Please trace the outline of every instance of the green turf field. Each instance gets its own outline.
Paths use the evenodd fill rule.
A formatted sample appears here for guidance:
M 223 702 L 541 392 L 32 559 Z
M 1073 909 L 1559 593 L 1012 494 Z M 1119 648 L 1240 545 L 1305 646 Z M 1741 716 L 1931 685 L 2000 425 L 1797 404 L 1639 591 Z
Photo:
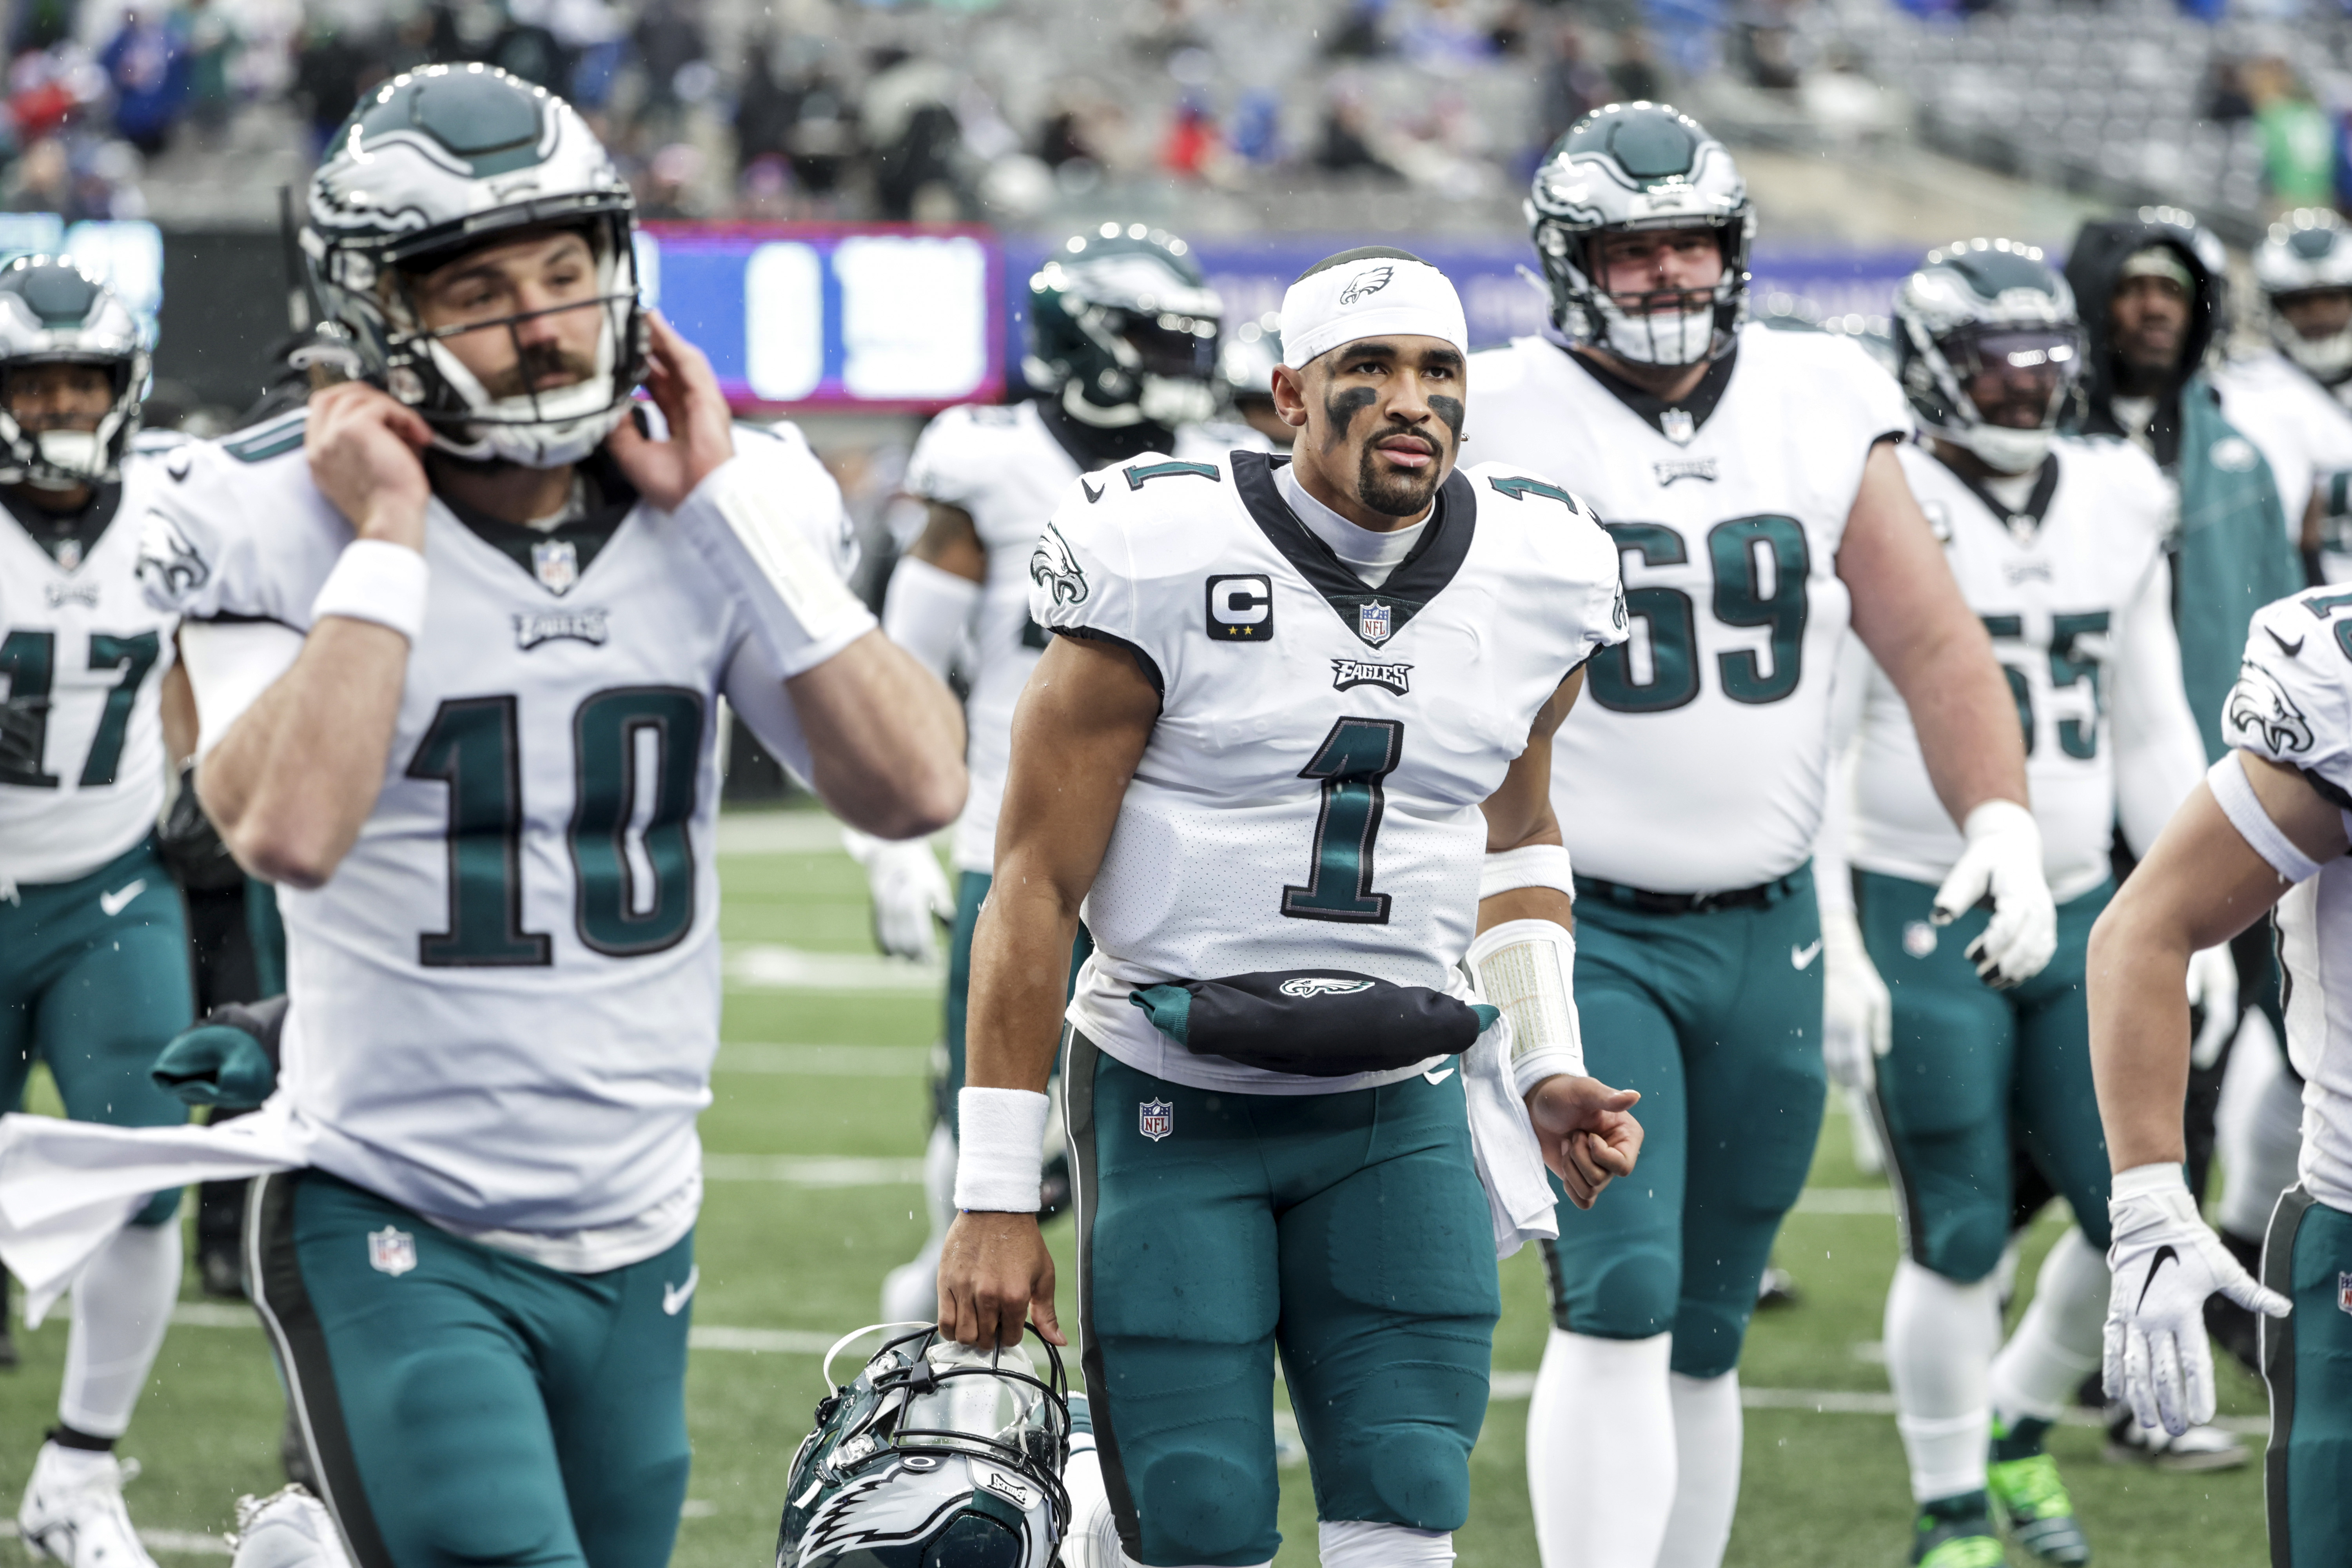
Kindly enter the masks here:
M 939 1027 L 936 996 L 920 977 L 871 957 L 863 877 L 811 816 L 776 814 L 729 820 L 721 857 L 730 982 L 715 1105 L 702 1123 L 712 1178 L 698 1241 L 701 1274 L 688 1399 L 697 1460 L 677 1559 L 686 1568 L 758 1568 L 771 1562 L 784 1471 L 822 1389 L 812 1346 L 874 1319 L 882 1273 L 911 1254 L 924 1231 L 915 1172 L 929 1121 L 923 1061 Z M 1896 1235 L 1882 1186 L 1854 1172 L 1843 1120 L 1829 1121 L 1807 1198 L 1785 1228 L 1778 1257 L 1804 1290 L 1802 1304 L 1759 1318 L 1741 1372 L 1750 1407 L 1743 1498 L 1728 1562 L 1747 1568 L 1895 1564 L 1904 1559 L 1907 1514 L 1904 1464 L 1875 1350 Z M 166 1563 L 219 1552 L 236 1495 L 275 1488 L 282 1403 L 260 1332 L 239 1304 L 200 1300 L 192 1272 L 180 1315 L 123 1451 L 144 1467 L 128 1500 Z M 2070 1427 L 2056 1443 L 2102 1563 L 2122 1568 L 2252 1568 L 2264 1562 L 2259 1466 L 2212 1476 L 2169 1476 L 2102 1463 L 2098 1432 Z M 1464 1568 L 1531 1568 L 1535 1558 L 1522 1464 L 1526 1393 L 1546 1331 L 1539 1263 L 1532 1248 L 1505 1265 L 1496 1400 L 1474 1464 L 1475 1505 L 1457 1543 Z M 0 1376 L 0 1496 L 8 1515 L 53 1406 L 65 1336 L 62 1315 L 20 1340 L 26 1363 Z M 1313 1510 L 1303 1462 L 1285 1470 L 1284 1565 L 1314 1562 Z M 2260 1386 L 2225 1367 L 2223 1412 L 2243 1419 L 2263 1410 Z M 1053 1232 L 1065 1270 L 1064 1320 L 1073 1312 L 1066 1224 Z M 2025 1283 L 2058 1226 L 2045 1219 L 2022 1274 Z

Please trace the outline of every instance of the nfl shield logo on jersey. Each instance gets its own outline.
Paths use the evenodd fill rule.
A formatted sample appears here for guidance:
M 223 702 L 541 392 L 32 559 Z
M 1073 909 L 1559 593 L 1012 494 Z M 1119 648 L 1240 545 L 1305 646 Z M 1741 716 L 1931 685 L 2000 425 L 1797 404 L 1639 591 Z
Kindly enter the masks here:
M 373 1268 L 394 1278 L 412 1270 L 418 1265 L 413 1235 L 388 1226 L 382 1230 L 368 1233 L 369 1261 Z
M 1171 1135 L 1173 1129 L 1173 1107 L 1171 1102 L 1155 1100 L 1139 1103 L 1139 1128 L 1143 1136 L 1156 1142 Z
M 1363 640 L 1376 646 L 1385 642 L 1391 637 L 1392 626 L 1391 605 L 1372 600 L 1360 605 L 1359 635 Z
M 2352 1314 L 2352 1273 L 2338 1272 L 2338 1298 L 2339 1309 L 2348 1314 Z
M 534 575 L 550 591 L 561 596 L 577 583 L 580 574 L 576 546 L 572 541 L 554 540 L 533 542 L 531 552 Z

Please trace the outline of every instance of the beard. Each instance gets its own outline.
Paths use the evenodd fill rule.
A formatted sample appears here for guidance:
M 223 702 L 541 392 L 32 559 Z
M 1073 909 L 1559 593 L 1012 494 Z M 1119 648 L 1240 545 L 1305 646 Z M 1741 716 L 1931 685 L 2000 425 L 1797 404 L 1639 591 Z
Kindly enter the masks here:
M 1411 518 L 1427 510 L 1446 474 L 1444 451 L 1433 451 L 1429 466 L 1418 471 L 1382 471 L 1377 463 L 1378 441 L 1391 434 L 1412 434 L 1428 441 L 1433 448 L 1443 444 L 1428 431 L 1407 426 L 1394 426 L 1373 432 L 1360 454 L 1358 492 L 1363 505 L 1386 516 Z

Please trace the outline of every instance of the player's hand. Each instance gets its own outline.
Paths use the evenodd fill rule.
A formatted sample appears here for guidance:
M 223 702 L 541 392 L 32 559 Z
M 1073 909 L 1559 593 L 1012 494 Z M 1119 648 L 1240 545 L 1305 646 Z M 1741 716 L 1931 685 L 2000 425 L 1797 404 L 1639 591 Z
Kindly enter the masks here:
M 2240 1008 L 2236 965 L 2228 946 L 2224 943 L 2192 953 L 2186 975 L 2189 1002 L 2202 1014 L 2191 1047 L 2191 1063 L 2200 1069 L 2212 1067 L 2238 1027 Z
M 1641 1097 L 1635 1090 L 1612 1090 L 1593 1078 L 1561 1075 L 1548 1078 L 1528 1091 L 1525 1101 L 1548 1167 L 1559 1177 L 1571 1200 L 1581 1209 L 1589 1209 L 1611 1179 L 1632 1173 L 1644 1134 L 1630 1110 Z
M 321 494 L 350 521 L 359 538 L 386 541 L 422 552 L 430 486 L 422 455 L 432 445 L 433 430 L 423 418 L 379 388 L 362 383 L 344 383 L 318 391 L 310 399 L 303 445 L 310 472 Z
M 1024 1321 L 1033 1319 L 1042 1337 L 1056 1347 L 1066 1345 L 1055 1314 L 1055 1267 L 1034 1214 L 968 1211 L 958 1214 L 943 1243 L 938 1285 L 940 1331 L 961 1343 L 986 1348 L 1017 1344 L 1023 1336 Z
M 667 438 L 656 441 L 640 429 L 634 416 L 623 420 L 607 440 L 607 448 L 629 481 L 650 504 L 672 512 L 714 471 L 733 457 L 732 416 L 707 356 L 674 331 L 657 312 L 646 312 L 649 347 L 646 386 L 667 427 Z
M 1825 914 L 1822 919 L 1824 1005 L 1823 1058 L 1831 1079 L 1843 1088 L 1867 1093 L 1874 1087 L 1876 1059 L 1887 1054 L 1891 1046 L 1891 994 L 1866 951 L 1855 917 L 1849 910 Z
M 2282 1318 L 2292 1310 L 2288 1299 L 2252 1279 L 2202 1220 L 2178 1166 L 2143 1167 L 2117 1174 L 2118 1195 L 2111 1199 L 2111 1298 L 2105 1327 L 2103 1380 L 2107 1395 L 2128 1404 L 2142 1426 L 2160 1426 L 2173 1436 L 2211 1420 L 2216 1407 L 2212 1360 L 2203 1313 L 2205 1300 L 2217 1291 L 2252 1311 Z
M 923 964 L 934 961 L 938 951 L 938 926 L 953 921 L 956 904 L 945 875 L 927 839 L 885 840 L 845 826 L 842 830 L 844 847 L 866 871 L 873 905 L 875 935 L 884 953 Z
M 1982 981 L 1995 989 L 2011 989 L 2037 974 L 2055 953 L 2055 906 L 2043 875 L 2042 835 L 2030 811 L 2014 802 L 1994 798 L 1976 805 L 1963 826 L 1968 846 L 1935 896 L 1930 918 L 1936 926 L 1948 925 L 1990 895 L 1993 915 L 1985 931 L 1965 950 Z

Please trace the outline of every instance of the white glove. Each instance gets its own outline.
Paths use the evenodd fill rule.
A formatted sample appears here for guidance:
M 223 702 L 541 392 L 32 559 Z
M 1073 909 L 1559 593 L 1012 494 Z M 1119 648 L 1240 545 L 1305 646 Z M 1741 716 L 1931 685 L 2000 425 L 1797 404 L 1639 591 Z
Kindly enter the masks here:
M 2187 989 L 2190 1005 L 2203 1008 L 2204 1017 L 2191 1048 L 2191 1064 L 2198 1068 L 2211 1068 L 2233 1035 L 2240 1020 L 2236 966 L 2226 943 L 2192 953 L 2187 972 Z
M 919 963 L 931 963 L 938 955 L 937 923 L 953 921 L 956 902 L 942 868 L 927 839 L 883 840 L 844 826 L 842 832 L 844 848 L 866 869 L 872 902 L 876 941 L 885 953 Z
M 1824 1007 L 1823 1058 L 1831 1080 L 1843 1088 L 1867 1094 L 1874 1085 L 1876 1058 L 1886 1055 L 1891 1046 L 1891 994 L 1867 952 L 1854 914 L 1843 910 L 1825 912 L 1822 917 Z
M 2161 1426 L 2173 1436 L 2211 1421 L 2215 1411 L 2214 1376 L 2202 1308 L 2216 1290 L 2250 1310 L 2281 1318 L 2290 1311 L 2290 1300 L 2252 1279 L 2201 1219 L 2178 1163 L 2141 1165 L 2116 1174 L 2111 1195 L 2110 1302 L 2105 1327 L 2103 1380 L 2108 1396 L 2128 1403 L 2142 1426 Z
M 1930 918 L 1936 926 L 1948 925 L 1990 893 L 1993 915 L 1985 931 L 1965 950 L 1982 981 L 1995 989 L 2011 989 L 2037 974 L 2053 955 L 2056 944 L 2054 903 L 2043 874 L 2042 837 L 2031 813 L 2017 803 L 1995 799 L 1976 805 L 1962 826 L 1968 847 L 1936 894 Z

